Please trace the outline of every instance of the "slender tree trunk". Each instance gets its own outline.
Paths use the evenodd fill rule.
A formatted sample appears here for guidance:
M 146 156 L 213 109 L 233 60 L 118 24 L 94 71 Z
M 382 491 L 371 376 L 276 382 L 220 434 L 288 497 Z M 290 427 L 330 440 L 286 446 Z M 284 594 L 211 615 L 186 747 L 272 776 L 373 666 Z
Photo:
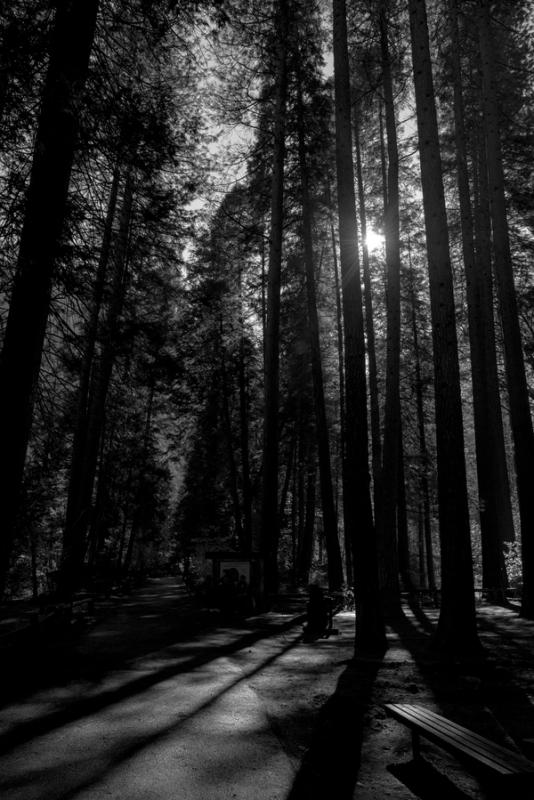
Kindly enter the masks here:
M 351 535 L 355 582 L 356 632 L 356 651 L 382 650 L 387 646 L 379 596 L 376 544 L 369 487 L 369 479 L 364 327 L 360 278 L 352 153 L 351 113 L 346 13 L 345 0 L 333 0 L 334 81 L 335 87 L 336 157 L 341 270 L 343 291 L 346 401 L 345 453 L 344 510 L 345 523 Z
M 90 386 L 97 342 L 99 322 L 112 246 L 113 227 L 116 211 L 121 172 L 119 159 L 117 159 L 111 186 L 97 271 L 95 279 L 91 311 L 87 326 L 85 348 L 78 390 L 77 412 L 72 451 L 65 528 L 70 531 L 75 529 L 83 513 L 85 488 L 86 452 Z
M 483 131 L 480 125 L 475 126 L 472 149 L 474 196 L 475 265 L 480 284 L 480 303 L 485 312 L 481 314 L 482 325 L 481 338 L 484 342 L 487 359 L 486 368 L 486 376 L 489 396 L 497 398 L 495 404 L 488 404 L 489 428 L 491 437 L 495 438 L 495 455 L 492 465 L 494 471 L 493 486 L 497 496 L 494 504 L 495 512 L 499 517 L 498 529 L 504 541 L 514 541 L 515 537 L 509 476 L 507 462 L 504 428 L 501 406 L 500 384 L 497 363 L 497 346 L 494 316 L 494 298 L 491 257 L 491 228 L 486 153 Z
M 139 534 L 141 530 L 143 505 L 143 493 L 151 433 L 155 387 L 155 382 L 153 379 L 150 384 L 145 419 L 143 438 L 143 444 L 140 461 L 140 466 L 137 478 L 137 485 L 135 493 L 134 507 L 132 517 L 132 522 L 128 544 L 122 567 L 123 574 L 126 575 L 130 569 L 135 544 L 139 539 Z
M 401 438 L 400 413 L 400 243 L 399 220 L 399 165 L 393 90 L 389 52 L 386 10 L 382 5 L 379 15 L 382 73 L 382 82 L 384 93 L 388 161 L 387 182 L 387 202 L 384 215 L 386 270 L 387 351 L 386 360 L 386 388 L 384 422 L 384 437 L 382 457 L 380 511 L 376 516 L 379 551 L 379 568 L 384 608 L 388 616 L 395 616 L 401 613 L 397 540 L 397 511 L 399 476 L 399 446 Z
M 16 273 L 0 360 L 0 476 L 2 530 L 0 541 L 0 597 L 3 593 L 10 560 L 15 522 L 18 511 L 26 453 L 32 425 L 34 393 L 38 378 L 49 311 L 55 261 L 63 229 L 70 176 L 75 151 L 78 122 L 77 104 L 83 89 L 95 28 L 98 0 L 80 3 L 75 0 L 63 0 L 57 6 L 50 56 L 34 150 Z
M 426 555 L 426 565 L 427 587 L 434 594 L 436 589 L 431 524 L 430 497 L 428 475 L 428 465 L 429 461 L 425 430 L 424 407 L 423 384 L 421 372 L 421 365 L 418 326 L 416 311 L 412 269 L 410 264 L 410 271 L 411 281 L 410 286 L 411 308 L 411 316 L 415 373 L 415 383 L 417 422 L 421 466 L 420 471 L 420 495 L 422 499 L 420 506 L 420 514 L 423 548 Z M 424 570 L 420 573 L 424 575 Z
M 429 46 L 425 0 L 409 0 L 413 68 L 414 76 L 429 273 L 434 355 L 435 404 L 442 580 L 442 602 L 435 645 L 448 654 L 471 655 L 481 649 L 477 635 L 467 494 L 459 370 L 453 289 L 439 141 Z
M 408 521 L 406 499 L 405 474 L 404 463 L 404 450 L 402 438 L 402 428 L 400 434 L 399 459 L 398 479 L 399 483 L 398 491 L 397 512 L 398 546 L 398 551 L 399 573 L 402 580 L 402 588 L 406 591 L 411 591 L 413 588 L 413 582 L 411 577 L 410 562 L 410 546 L 408 528 Z
M 326 413 L 324 387 L 315 279 L 315 270 L 313 246 L 313 227 L 306 148 L 304 136 L 304 120 L 302 90 L 299 74 L 298 96 L 297 103 L 298 146 L 301 186 L 304 254 L 306 279 L 307 312 L 311 359 L 319 463 L 320 485 L 327 559 L 328 578 L 330 591 L 338 591 L 343 583 L 343 571 L 333 491 L 328 423 Z
M 90 517 L 89 529 L 86 548 L 87 554 L 87 564 L 90 570 L 95 566 L 100 550 L 100 545 L 102 522 L 102 518 L 105 511 L 105 506 L 109 490 L 109 484 L 111 479 L 106 462 L 106 439 L 109 440 L 109 448 L 111 448 L 114 434 L 113 430 L 107 437 L 106 434 L 106 421 L 104 420 L 102 427 L 96 472 L 95 476 L 96 488 L 93 508 Z
M 315 519 L 316 497 L 316 475 L 317 469 L 312 447 L 308 454 L 309 460 L 305 474 L 304 511 L 302 534 L 299 551 L 299 574 L 300 582 L 303 586 L 308 584 L 312 565 L 314 545 Z
M 242 274 L 240 269 L 239 275 L 240 297 L 240 320 L 239 369 L 238 373 L 239 387 L 240 442 L 242 477 L 243 534 L 245 552 L 251 551 L 252 547 L 252 489 L 250 473 L 249 438 L 249 398 L 247 372 L 245 326 L 243 312 L 242 281 Z
M 235 531 L 240 550 L 244 550 L 246 546 L 244 538 L 244 534 L 242 522 L 242 512 L 238 486 L 238 471 L 236 458 L 234 450 L 234 446 L 231 414 L 229 397 L 230 393 L 226 364 L 226 358 L 223 335 L 223 326 L 222 313 L 221 311 L 219 331 L 219 342 L 215 345 L 219 352 L 222 386 L 222 409 L 228 449 L 228 460 L 230 476 L 230 492 L 234 511 Z
M 276 17 L 277 53 L 277 65 L 274 137 L 273 144 L 273 164 L 271 194 L 271 215 L 265 339 L 264 418 L 262 511 L 262 550 L 265 574 L 265 590 L 268 595 L 278 590 L 278 552 L 279 530 L 278 508 L 279 376 L 280 279 L 281 275 L 283 231 L 283 210 L 287 76 L 286 53 L 288 30 L 288 15 L 287 0 L 279 0 Z
M 291 439 L 287 449 L 286 468 L 285 475 L 280 495 L 280 504 L 278 514 L 282 525 L 283 523 L 288 496 L 294 470 L 295 451 L 297 444 L 297 437 L 295 432 L 292 432 Z
M 482 550 L 483 586 L 493 592 L 495 600 L 504 600 L 506 577 L 503 552 L 504 533 L 499 526 L 504 520 L 504 510 L 507 504 L 510 515 L 506 524 L 513 526 L 510 504 L 502 494 L 509 487 L 500 485 L 505 455 L 497 376 L 491 285 L 478 267 L 475 252 L 473 223 L 468 172 L 460 57 L 460 46 L 457 15 L 457 0 L 450 0 L 451 62 L 453 77 L 457 177 L 460 203 L 463 253 L 466 283 L 473 394 L 473 399 Z
M 107 395 L 115 358 L 115 345 L 119 321 L 125 295 L 125 278 L 128 261 L 128 244 L 133 198 L 133 185 L 131 173 L 126 180 L 120 215 L 119 228 L 113 254 L 114 266 L 109 306 L 101 333 L 101 352 L 93 372 L 88 404 L 87 425 L 82 463 L 83 467 L 80 477 L 79 491 L 71 507 L 67 508 L 67 519 L 64 532 L 62 560 L 60 571 L 60 592 L 65 595 L 71 594 L 76 588 L 84 558 L 87 527 L 89 522 L 99 446 L 102 430 Z
M 341 290 L 336 241 L 333 221 L 330 222 L 330 230 L 334 270 L 334 275 L 336 306 L 336 325 L 338 349 L 339 403 L 339 418 L 341 431 L 345 430 L 345 385 L 343 361 L 344 356 L 342 306 Z M 345 561 L 346 582 L 350 587 L 354 582 L 350 533 L 344 524 L 343 529 L 343 537 Z M 345 457 L 345 444 L 343 435 L 341 435 L 339 442 L 340 458 L 343 465 Z M 336 473 L 339 477 L 339 467 Z M 337 477 L 336 483 L 340 483 Z
M 382 455 L 377 367 L 373 309 L 373 301 L 369 252 L 367 241 L 367 219 L 361 159 L 361 151 L 358 120 L 354 120 L 355 153 L 356 157 L 356 170 L 359 204 L 359 215 L 362 237 L 362 261 L 364 292 L 365 324 L 369 380 L 369 398 L 373 486 L 373 503 L 375 523 L 380 506 L 381 496 L 381 469 Z
M 509 238 L 499 126 L 499 112 L 496 98 L 494 68 L 495 51 L 492 45 L 492 37 L 487 0 L 481 0 L 478 17 L 479 41 L 482 65 L 484 118 L 486 140 L 490 206 L 493 237 L 494 265 L 503 333 L 507 382 L 510 405 L 510 417 L 514 444 L 516 476 L 521 530 L 523 576 L 523 589 L 521 615 L 534 620 L 534 493 L 532 489 L 532 466 L 534 462 L 534 436 L 526 377 Z

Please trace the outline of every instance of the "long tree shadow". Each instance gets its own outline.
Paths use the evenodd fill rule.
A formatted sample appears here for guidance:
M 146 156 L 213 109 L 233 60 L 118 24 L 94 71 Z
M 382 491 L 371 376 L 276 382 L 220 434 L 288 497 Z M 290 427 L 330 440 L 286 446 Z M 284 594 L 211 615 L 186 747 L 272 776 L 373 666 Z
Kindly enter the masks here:
M 199 652 L 191 657 L 177 664 L 171 653 L 168 657 L 172 663 L 151 670 L 147 673 L 129 680 L 120 686 L 109 689 L 103 689 L 94 695 L 73 700 L 66 706 L 41 716 L 21 723 L 0 737 L 0 753 L 4 752 L 42 734 L 97 712 L 106 707 L 122 701 L 148 689 L 156 684 L 184 673 L 190 672 L 220 657 L 231 655 L 260 641 L 277 636 L 302 623 L 303 617 L 297 617 L 268 629 L 256 630 L 241 636 L 228 643 L 207 647 L 199 643 Z
M 405 615 L 389 622 L 404 646 L 409 651 L 442 713 L 457 722 L 504 746 L 512 747 L 511 738 L 518 749 L 528 755 L 523 737 L 527 731 L 534 729 L 534 708 L 529 695 L 514 679 L 514 674 L 499 663 L 499 648 L 487 648 L 481 658 L 461 661 L 437 655 L 431 646 L 431 624 L 424 626 L 425 634 Z M 435 766 L 410 762 L 401 765 L 391 765 L 387 768 L 408 786 L 417 796 L 426 800 L 435 800 L 436 796 L 451 797 L 469 797 L 453 784 L 439 796 L 432 787 L 436 785 Z M 487 775 L 478 772 L 475 776 L 483 791 L 488 791 Z M 495 623 L 492 631 L 502 637 L 504 631 Z M 447 776 L 439 772 L 439 780 L 445 786 L 449 782 Z M 481 631 L 488 630 L 491 626 L 486 622 L 479 627 Z M 420 612 L 415 615 L 420 623 Z
M 60 616 L 44 629 L 28 630 L 28 635 L 12 646 L 2 649 L 2 680 L 0 684 L 0 704 L 12 703 L 14 699 L 26 696 L 32 691 L 63 685 L 72 680 L 98 681 L 110 671 L 121 668 L 125 663 L 199 633 L 216 627 L 220 621 L 218 617 L 192 606 L 192 602 L 177 583 L 167 585 L 147 585 L 129 596 L 122 597 L 118 602 L 99 600 L 96 627 L 84 625 L 80 622 L 73 626 L 63 623 Z M 35 669 L 35 663 L 39 663 L 39 669 Z
M 38 631 L 20 646 L 0 650 L 0 707 L 26 697 L 33 692 L 66 685 L 73 681 L 79 681 L 99 683 L 112 671 L 121 669 L 133 661 L 156 651 L 217 629 L 223 623 L 225 627 L 255 630 L 269 625 L 265 620 L 221 619 L 220 615 L 198 607 L 176 580 L 168 579 L 149 583 L 118 602 L 108 601 L 98 608 L 96 626 L 75 628 L 70 632 L 61 627 L 58 631 Z
M 381 658 L 362 658 L 351 660 L 339 679 L 335 691 L 320 711 L 313 731 L 311 744 L 304 757 L 287 800 L 322 800 L 335 796 L 336 800 L 352 800 L 360 766 L 366 713 L 369 707 L 374 683 L 382 662 Z
M 271 665 L 301 642 L 303 636 L 299 636 L 251 669 L 240 672 L 237 678 L 232 679 L 214 693 L 209 693 L 205 700 L 170 724 L 163 725 L 152 733 L 125 733 L 119 744 L 106 748 L 105 763 L 100 762 L 88 766 L 80 764 L 80 770 L 75 770 L 75 774 L 59 788 L 52 778 L 59 767 L 39 768 L 32 772 L 31 767 L 17 778 L 0 779 L 0 788 L 6 791 L 38 786 L 41 800 L 73 800 L 81 792 L 95 786 L 103 780 L 107 774 L 134 758 L 140 753 L 172 736 L 194 718 L 213 707 L 223 696 Z M 251 644 L 250 637 L 242 637 L 248 641 L 237 646 L 225 648 L 225 655 Z M 151 684 L 161 679 L 161 672 L 157 672 Z M 218 657 L 224 655 L 220 647 L 214 657 Z M 142 691 L 142 687 L 137 687 L 137 691 Z M 67 771 L 72 776 L 72 768 Z M 187 671 L 193 668 L 189 666 Z

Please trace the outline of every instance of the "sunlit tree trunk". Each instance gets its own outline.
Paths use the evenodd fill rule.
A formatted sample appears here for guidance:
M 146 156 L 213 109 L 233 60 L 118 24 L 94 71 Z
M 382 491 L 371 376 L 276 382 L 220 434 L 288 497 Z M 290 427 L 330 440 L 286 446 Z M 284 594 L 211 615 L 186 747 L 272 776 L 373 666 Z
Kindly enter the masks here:
M 381 50 L 382 82 L 384 97 L 387 144 L 387 202 L 385 207 L 384 220 L 386 262 L 386 302 L 387 324 L 386 385 L 384 421 L 384 437 L 382 455 L 381 488 L 379 511 L 375 515 L 377 530 L 379 554 L 379 570 L 384 608 L 388 616 L 397 615 L 401 612 L 397 542 L 397 509 L 399 478 L 400 410 L 400 246 L 399 219 L 399 163 L 393 90 L 389 52 L 386 10 L 382 5 L 379 16 Z
M 510 406 L 510 416 L 514 446 L 516 475 L 521 531 L 523 578 L 523 590 L 521 615 L 534 620 L 534 493 L 532 489 L 532 466 L 534 462 L 534 436 L 526 377 L 509 238 L 499 126 L 499 112 L 496 98 L 494 68 L 495 51 L 492 45 L 488 0 L 481 0 L 478 16 L 478 26 L 483 82 L 484 124 L 486 140 L 490 206 L 493 240 L 494 266 L 503 334 L 507 383 Z
M 299 75 L 297 107 L 298 146 L 301 188 L 304 255 L 306 278 L 307 314 L 309 333 L 318 450 L 320 486 L 327 559 L 328 582 L 330 591 L 338 591 L 343 583 L 343 571 L 337 526 L 337 518 L 333 491 L 329 434 L 325 403 L 324 385 L 317 305 L 313 240 L 313 226 L 304 127 L 302 88 Z
M 63 229 L 70 176 L 75 151 L 78 123 L 78 104 L 82 94 L 95 28 L 98 0 L 88 0 L 83 3 L 72 0 L 58 2 L 51 43 L 50 58 L 35 141 L 34 152 L 15 278 L 0 361 L 0 479 L 2 530 L 0 538 L 0 597 L 3 592 L 11 553 L 15 521 L 17 516 L 27 447 L 32 423 L 35 388 L 37 384 L 48 317 L 55 261 Z
M 379 596 L 377 557 L 369 484 L 366 375 L 365 368 L 365 345 L 358 245 L 352 152 L 351 108 L 345 0 L 333 0 L 334 84 L 335 88 L 336 157 L 341 273 L 342 277 L 345 356 L 345 388 L 346 392 L 344 482 L 344 519 L 351 536 L 354 568 L 356 619 L 356 650 L 381 650 L 387 646 Z
M 465 463 L 461 397 L 453 289 L 439 141 L 427 26 L 425 0 L 409 0 L 413 71 L 414 77 L 429 274 L 434 357 L 435 408 L 442 580 L 442 602 L 435 644 L 442 651 L 459 655 L 470 655 L 479 650 L 476 622 Z
M 339 382 L 340 428 L 342 432 L 345 427 L 345 383 L 343 362 L 344 354 L 342 307 L 341 288 L 334 225 L 331 221 L 330 229 L 334 270 L 335 295 L 336 299 L 336 325 L 338 352 L 337 354 Z M 353 568 L 350 535 L 348 530 L 344 524 L 343 528 L 344 536 L 343 542 L 344 546 L 346 582 L 350 587 L 353 583 Z M 340 448 L 341 464 L 344 464 L 345 452 L 345 446 L 344 437 L 340 436 Z M 342 482 L 345 477 L 342 473 Z
M 365 325 L 369 380 L 369 400 L 372 462 L 373 486 L 373 503 L 375 522 L 381 499 L 381 467 L 382 455 L 377 367 L 373 309 L 373 301 L 369 252 L 367 241 L 367 219 L 361 159 L 361 151 L 358 120 L 354 120 L 354 134 L 360 223 L 362 239 L 362 264 L 364 293 Z

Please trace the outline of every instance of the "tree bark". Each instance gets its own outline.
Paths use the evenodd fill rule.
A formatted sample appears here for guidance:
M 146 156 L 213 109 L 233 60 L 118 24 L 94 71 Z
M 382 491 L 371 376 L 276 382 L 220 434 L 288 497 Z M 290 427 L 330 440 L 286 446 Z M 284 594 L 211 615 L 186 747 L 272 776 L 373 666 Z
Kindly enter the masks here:
M 414 77 L 428 261 L 433 338 L 435 405 L 442 582 L 442 604 L 434 645 L 448 654 L 460 656 L 472 655 L 480 650 L 476 625 L 470 532 L 467 495 L 459 367 L 452 277 L 439 141 L 430 54 L 425 0 L 409 0 L 413 71 Z
M 473 395 L 473 402 L 481 535 L 483 576 L 483 587 L 492 591 L 494 600 L 503 601 L 506 578 L 503 551 L 503 542 L 506 534 L 500 527 L 501 523 L 513 528 L 513 524 L 508 490 L 508 480 L 502 481 L 503 468 L 506 476 L 504 442 L 497 376 L 492 294 L 490 276 L 484 274 L 475 255 L 474 233 L 468 170 L 461 71 L 457 0 L 449 0 L 451 48 L 450 55 L 453 79 L 456 157 L 456 163 L 461 220 L 463 254 L 466 284 Z M 506 507 L 509 515 L 506 520 Z
M 379 552 L 379 570 L 384 609 L 388 617 L 401 614 L 397 536 L 397 512 L 401 431 L 400 414 L 400 242 L 399 219 L 399 164 L 393 91 L 389 51 L 386 9 L 382 6 L 379 13 L 382 77 L 384 96 L 388 162 L 387 175 L 387 201 L 384 212 L 384 221 L 386 264 L 386 304 L 387 324 L 386 385 L 381 480 L 381 492 L 379 512 L 375 514 Z
M 230 492 L 234 513 L 235 531 L 240 551 L 245 549 L 245 544 L 242 520 L 242 509 L 239 495 L 237 462 L 234 450 L 234 439 L 232 427 L 232 417 L 230 405 L 230 389 L 226 364 L 226 355 L 224 341 L 223 313 L 221 309 L 219 323 L 219 338 L 215 345 L 220 361 L 220 369 L 222 388 L 222 412 L 228 450 L 228 461 L 230 477 Z
M 358 120 L 354 120 L 354 130 L 356 165 L 356 171 L 359 205 L 359 215 L 362 238 L 362 262 L 364 293 L 365 323 L 369 379 L 369 399 L 371 442 L 373 486 L 373 502 L 375 525 L 381 498 L 381 468 L 382 454 L 376 350 L 374 326 L 373 305 L 369 251 L 366 239 L 367 235 L 367 218 L 361 159 L 361 151 Z
M 387 645 L 379 595 L 376 544 L 369 487 L 366 375 L 365 368 L 365 348 L 353 170 L 350 91 L 345 0 L 333 0 L 333 25 L 337 183 L 341 273 L 342 277 L 345 355 L 346 423 L 343 433 L 345 440 L 344 520 L 351 537 L 353 557 L 355 586 L 356 628 L 355 651 L 383 651 Z
M 271 190 L 271 215 L 265 336 L 264 395 L 264 426 L 261 547 L 264 563 L 265 576 L 264 585 L 267 594 L 275 593 L 278 588 L 278 553 L 279 531 L 278 506 L 279 378 L 280 279 L 281 273 L 283 230 L 283 210 L 287 74 L 286 53 L 288 30 L 288 15 L 287 0 L 279 0 L 276 18 L 277 52 L 275 113 L 273 147 L 273 166 Z
M 515 455 L 515 464 L 521 531 L 523 582 L 521 613 L 525 618 L 534 619 L 534 493 L 532 489 L 532 466 L 534 462 L 534 436 L 526 377 L 509 238 L 500 136 L 499 113 L 496 96 L 494 68 L 494 55 L 488 0 L 481 0 L 478 16 L 479 41 L 482 67 L 484 123 L 486 140 L 490 206 L 493 237 L 494 266 L 503 334 L 507 383 L 510 406 L 510 415 Z
M 240 446 L 241 454 L 242 484 L 243 528 L 243 539 L 245 552 L 250 552 L 252 548 L 252 484 L 250 474 L 249 436 L 249 395 L 247 371 L 245 325 L 243 311 L 243 300 L 242 273 L 240 268 L 239 274 L 240 306 L 239 322 L 240 328 L 239 359 L 239 369 L 238 373 L 239 387 Z
M 36 138 L 16 273 L 5 332 L 0 364 L 0 483 L 3 533 L 0 539 L 0 597 L 3 592 L 7 575 L 33 413 L 34 393 L 38 379 L 50 304 L 50 299 L 56 256 L 63 229 L 70 176 L 75 152 L 79 110 L 78 106 L 87 71 L 97 15 L 98 0 L 81 3 L 74 0 L 64 0 L 58 3 L 51 46 L 51 50 Z
M 78 390 L 77 411 L 72 449 L 65 528 L 71 531 L 75 528 L 80 517 L 84 503 L 84 479 L 86 464 L 86 445 L 91 379 L 97 342 L 99 322 L 112 246 L 113 228 L 115 217 L 121 177 L 120 159 L 118 158 L 113 175 L 98 264 L 93 293 L 93 301 L 87 326 L 85 346 Z
M 68 596 L 76 589 L 84 559 L 86 535 L 90 517 L 100 438 L 102 433 L 106 399 L 115 359 L 115 345 L 119 321 L 125 295 L 125 278 L 128 261 L 128 243 L 133 201 L 133 183 L 131 172 L 126 177 L 120 215 L 119 229 L 113 252 L 114 268 L 108 309 L 101 331 L 101 356 L 95 361 L 88 401 L 87 424 L 77 493 L 68 507 L 63 540 L 63 547 L 59 586 L 61 594 Z
M 298 147 L 301 189 L 304 256 L 306 277 L 307 316 L 308 322 L 315 410 L 321 497 L 327 557 L 328 583 L 330 591 L 338 591 L 343 583 L 343 569 L 338 535 L 337 520 L 333 491 L 329 435 L 326 411 L 316 292 L 313 241 L 313 227 L 307 158 L 304 134 L 304 114 L 300 73 L 297 78 L 298 82 L 297 115 L 298 137 Z
M 336 324 L 338 351 L 339 401 L 340 412 L 339 417 L 341 432 L 345 427 L 345 383 L 343 361 L 344 347 L 343 336 L 342 303 L 338 260 L 335 234 L 333 221 L 330 222 L 330 229 L 333 261 L 336 304 Z M 354 579 L 350 535 L 347 527 L 343 526 L 346 582 L 349 587 L 353 585 Z M 345 444 L 344 437 L 340 436 L 340 449 L 341 465 L 345 462 Z M 342 482 L 345 475 L 342 474 Z
M 420 553 L 426 555 L 420 571 L 421 576 L 425 574 L 424 566 L 426 562 L 426 571 L 427 587 L 433 594 L 436 590 L 432 537 L 428 469 L 429 460 L 426 439 L 424 412 L 424 401 L 417 315 L 416 310 L 412 268 L 410 262 L 410 278 L 411 320 L 412 328 L 415 376 L 416 409 L 420 459 L 421 463 L 419 484 L 421 497 L 420 508 Z

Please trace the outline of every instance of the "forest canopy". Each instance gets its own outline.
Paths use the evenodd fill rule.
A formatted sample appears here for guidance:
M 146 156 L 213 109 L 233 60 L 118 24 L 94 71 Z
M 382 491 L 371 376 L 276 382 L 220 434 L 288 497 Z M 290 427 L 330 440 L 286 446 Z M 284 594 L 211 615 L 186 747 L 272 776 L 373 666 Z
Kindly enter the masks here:
M 206 551 L 233 551 L 262 561 L 257 601 L 266 604 L 279 589 L 319 583 L 356 607 L 356 647 L 382 647 L 385 620 L 398 613 L 404 592 L 424 592 L 441 604 L 436 646 L 466 654 L 477 650 L 475 595 L 482 592 L 499 602 L 516 593 L 524 616 L 534 619 L 534 438 L 532 416 L 534 400 L 534 3 L 530 0 L 332 0 L 205 0 L 152 3 L 145 0 L 13 0 L 0 11 L 0 490 L 1 494 L 0 587 L 5 598 L 52 593 L 65 597 L 131 576 L 170 570 L 207 572 Z

